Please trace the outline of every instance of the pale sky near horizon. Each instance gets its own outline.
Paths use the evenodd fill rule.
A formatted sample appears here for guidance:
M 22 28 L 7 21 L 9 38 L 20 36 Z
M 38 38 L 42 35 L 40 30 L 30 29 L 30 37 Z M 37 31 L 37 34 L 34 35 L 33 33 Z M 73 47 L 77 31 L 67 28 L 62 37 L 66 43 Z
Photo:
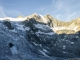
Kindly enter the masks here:
M 69 21 L 78 17 L 80 17 L 80 0 L 0 0 L 0 17 L 16 17 L 20 15 L 25 16 L 31 15 L 31 14 L 35 13 L 44 15 L 49 14 L 53 16 L 55 18 L 62 21 Z

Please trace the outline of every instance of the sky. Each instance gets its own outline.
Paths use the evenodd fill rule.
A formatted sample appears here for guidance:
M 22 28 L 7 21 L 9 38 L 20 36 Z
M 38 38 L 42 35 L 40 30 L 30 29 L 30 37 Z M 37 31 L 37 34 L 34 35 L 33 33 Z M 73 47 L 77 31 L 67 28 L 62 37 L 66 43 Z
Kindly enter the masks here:
M 62 21 L 70 21 L 76 18 L 80 17 L 80 0 L 0 0 L 0 15 L 1 19 L 3 17 L 16 17 L 22 15 L 23 16 L 27 16 L 35 13 L 45 15 L 49 14 L 55 18 Z

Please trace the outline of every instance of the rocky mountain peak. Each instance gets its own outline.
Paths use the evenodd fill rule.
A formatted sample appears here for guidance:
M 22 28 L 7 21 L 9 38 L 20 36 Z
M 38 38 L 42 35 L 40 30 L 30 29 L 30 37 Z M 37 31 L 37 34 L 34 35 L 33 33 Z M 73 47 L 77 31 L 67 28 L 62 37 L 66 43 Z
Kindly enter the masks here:
M 51 28 L 55 33 L 60 34 L 64 34 L 62 33 L 69 34 L 74 34 L 79 31 L 80 31 L 79 26 L 80 18 L 75 19 L 69 22 L 60 21 L 54 18 L 50 15 L 49 14 L 44 16 L 36 14 L 32 14 L 30 17 L 35 19 L 36 21 L 44 23 L 51 27 Z
M 80 31 L 80 27 L 79 29 L 80 25 L 79 26 L 80 22 L 80 18 L 75 19 L 69 22 L 60 21 L 54 18 L 50 15 L 49 14 L 44 16 L 36 13 L 33 14 L 25 17 L 21 16 L 20 16 L 17 18 L 8 17 L 4 18 L 0 18 L 0 20 L 4 20 L 17 21 L 24 21 L 28 20 L 33 19 L 38 22 L 44 23 L 49 26 L 50 26 L 50 27 L 55 33 L 60 34 L 64 34 L 62 33 L 69 34 L 74 34 L 79 31 Z

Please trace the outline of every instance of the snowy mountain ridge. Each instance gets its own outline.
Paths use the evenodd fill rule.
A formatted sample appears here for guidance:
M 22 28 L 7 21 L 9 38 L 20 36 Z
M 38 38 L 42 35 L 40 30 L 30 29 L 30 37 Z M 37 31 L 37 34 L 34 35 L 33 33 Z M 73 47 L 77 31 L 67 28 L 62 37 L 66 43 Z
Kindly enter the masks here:
M 58 34 L 64 34 L 62 33 L 69 34 L 74 34 L 79 31 L 80 31 L 79 26 L 80 28 L 79 22 L 80 24 L 80 18 L 75 19 L 69 22 L 66 22 L 60 21 L 56 19 L 49 15 L 45 15 L 45 16 L 35 13 L 33 14 L 25 17 L 19 16 L 18 18 L 14 18 L 10 17 L 0 18 L 0 20 L 4 20 L 15 21 L 16 22 L 20 21 L 31 20 L 29 19 L 34 18 L 36 21 L 44 23 L 50 26 L 53 31 Z M 70 32 L 71 31 L 73 32 Z

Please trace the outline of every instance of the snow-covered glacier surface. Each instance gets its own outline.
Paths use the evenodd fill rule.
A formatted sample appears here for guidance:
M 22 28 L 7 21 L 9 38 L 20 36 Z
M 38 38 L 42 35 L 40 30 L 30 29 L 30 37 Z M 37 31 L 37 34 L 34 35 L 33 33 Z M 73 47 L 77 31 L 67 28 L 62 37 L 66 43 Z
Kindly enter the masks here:
M 0 60 L 53 60 L 55 59 L 48 56 L 43 52 L 42 52 L 35 47 L 37 46 L 35 46 L 29 42 L 27 37 L 26 35 L 26 33 L 27 35 L 26 30 L 29 31 L 30 28 L 28 27 L 24 27 L 21 22 L 12 22 L 8 21 L 10 22 L 6 21 L 0 21 Z M 14 45 L 11 47 L 10 47 L 9 43 L 10 45 L 10 43 Z M 13 27 L 14 28 L 9 28 L 9 27 Z M 10 25 L 7 24 L 11 23 L 10 24 Z
M 58 34 L 60 35 L 56 34 L 51 28 L 53 27 L 51 27 L 45 23 L 44 22 L 42 19 L 43 23 L 41 22 L 36 21 L 35 19 L 31 18 L 31 19 L 23 21 L 11 21 L 5 20 L 0 21 L 0 60 L 68 60 L 68 58 L 79 58 L 80 56 L 80 39 L 79 41 L 80 37 L 80 33 L 79 32 L 75 34 L 68 34 L 70 35 L 64 34 Z
M 35 41 L 33 45 L 32 43 L 34 42 L 31 43 L 28 39 L 29 39 L 26 34 L 27 34 L 27 31 L 30 31 L 30 27 L 28 26 L 29 27 L 23 26 L 25 25 L 20 22 L 16 22 L 4 21 L 0 21 L 0 60 L 51 60 L 58 59 L 56 57 L 52 58 L 54 57 L 50 57 L 46 54 L 44 53 L 47 52 L 44 48 L 44 52 L 43 50 L 39 50 L 39 49 L 35 47 L 39 44 L 36 44 Z M 48 34 L 46 33 L 42 32 L 44 33 L 40 33 L 43 34 Z M 37 31 L 36 34 L 39 34 Z M 50 33 L 52 34 L 51 31 Z M 11 46 L 9 45 L 12 44 Z

